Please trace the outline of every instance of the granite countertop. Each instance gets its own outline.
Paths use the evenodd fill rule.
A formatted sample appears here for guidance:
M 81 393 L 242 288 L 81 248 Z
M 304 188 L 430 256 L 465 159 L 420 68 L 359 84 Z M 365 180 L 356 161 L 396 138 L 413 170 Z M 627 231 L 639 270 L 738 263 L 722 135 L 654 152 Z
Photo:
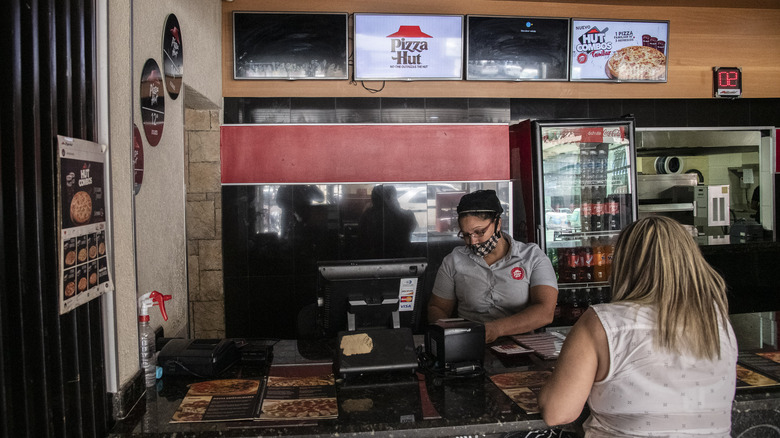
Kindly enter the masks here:
M 117 423 L 109 435 L 115 437 L 155 436 L 164 437 L 234 437 L 267 436 L 309 437 L 324 436 L 356 436 L 391 437 L 478 436 L 501 437 L 510 432 L 516 437 L 518 432 L 549 429 L 538 414 L 527 414 L 494 385 L 487 376 L 501 372 L 550 369 L 555 361 L 544 361 L 533 355 L 507 356 L 495 354 L 488 348 L 485 355 L 486 376 L 442 379 L 427 372 L 425 387 L 433 406 L 441 418 L 427 419 L 423 417 L 418 379 L 414 374 L 393 373 L 337 380 L 338 418 L 297 424 L 242 421 L 173 424 L 169 422 L 187 392 L 188 384 L 206 379 L 169 376 L 158 381 L 157 387 L 148 389 L 145 397 L 127 418 Z M 732 413 L 733 436 L 780 436 L 763 434 L 780 424 L 780 386 L 759 388 L 738 388 Z M 274 346 L 273 363 L 306 363 L 331 361 L 331 349 L 323 345 L 281 341 Z M 249 378 L 263 375 L 265 368 L 238 363 L 216 378 Z M 573 436 L 581 436 L 581 424 L 587 414 L 587 408 L 579 420 L 560 429 Z M 748 430 L 759 435 L 742 435 Z
M 187 385 L 200 379 L 170 376 L 160 379 L 156 388 L 149 388 L 145 397 L 128 418 L 117 423 L 109 436 L 196 436 L 201 437 L 224 436 L 230 437 L 279 435 L 284 436 L 363 436 L 367 433 L 377 436 L 407 437 L 448 436 L 467 434 L 489 435 L 524 430 L 549 429 L 538 414 L 527 414 L 499 390 L 486 375 L 474 377 L 441 379 L 428 373 L 425 384 L 430 400 L 441 418 L 423 419 L 417 375 L 407 372 L 341 379 L 337 379 L 337 395 L 340 415 L 337 419 L 294 425 L 233 421 L 229 422 L 172 424 L 169 421 L 187 392 Z M 273 363 L 300 363 L 330 361 L 329 351 L 311 345 L 298 347 L 296 341 L 282 341 L 274 346 Z M 553 363 L 528 355 L 509 361 L 487 352 L 484 366 L 491 374 L 506 371 L 549 368 Z M 217 378 L 255 377 L 262 374 L 262 370 L 240 364 L 232 367 Z

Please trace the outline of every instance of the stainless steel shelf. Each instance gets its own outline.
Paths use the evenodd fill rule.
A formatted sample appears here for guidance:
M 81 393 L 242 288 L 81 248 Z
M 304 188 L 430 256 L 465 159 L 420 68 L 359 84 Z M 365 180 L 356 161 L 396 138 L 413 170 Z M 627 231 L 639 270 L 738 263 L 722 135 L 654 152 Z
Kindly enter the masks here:
M 638 205 L 638 211 L 641 212 L 653 213 L 658 212 L 669 212 L 690 211 L 694 211 L 694 203 L 667 203 L 665 204 L 642 204 Z

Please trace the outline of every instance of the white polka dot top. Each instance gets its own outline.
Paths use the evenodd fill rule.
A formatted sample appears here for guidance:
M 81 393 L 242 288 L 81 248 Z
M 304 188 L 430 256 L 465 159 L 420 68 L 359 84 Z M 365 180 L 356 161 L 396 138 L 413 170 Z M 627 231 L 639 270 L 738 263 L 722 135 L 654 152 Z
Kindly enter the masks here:
M 653 344 L 656 313 L 653 307 L 627 303 L 610 303 L 593 306 L 606 332 L 609 345 L 610 367 L 607 377 L 603 381 L 595 383 L 588 399 L 591 415 L 584 425 L 587 437 L 687 437 L 691 436 L 730 437 L 731 411 L 735 390 L 737 351 L 736 339 L 730 325 L 720 328 L 721 358 L 713 361 L 697 359 L 691 356 L 670 354 L 656 349 Z

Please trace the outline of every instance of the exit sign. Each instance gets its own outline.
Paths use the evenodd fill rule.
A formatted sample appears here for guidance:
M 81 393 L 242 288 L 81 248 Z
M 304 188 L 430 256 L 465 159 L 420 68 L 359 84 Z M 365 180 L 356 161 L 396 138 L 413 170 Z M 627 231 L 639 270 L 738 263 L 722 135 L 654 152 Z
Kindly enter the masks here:
M 713 79 L 714 97 L 723 98 L 736 98 L 741 97 L 742 91 L 742 72 L 740 67 L 713 67 Z

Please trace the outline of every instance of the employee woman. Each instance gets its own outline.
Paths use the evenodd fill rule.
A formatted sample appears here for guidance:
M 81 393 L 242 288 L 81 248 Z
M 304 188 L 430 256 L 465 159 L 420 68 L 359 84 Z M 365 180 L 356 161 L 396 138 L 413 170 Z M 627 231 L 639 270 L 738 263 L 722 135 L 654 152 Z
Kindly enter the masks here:
M 513 240 L 511 236 L 501 232 L 501 216 L 503 209 L 494 190 L 481 190 L 463 196 L 457 208 L 460 231 L 458 236 L 464 239 L 466 245 L 455 249 L 445 257 L 438 271 L 428 307 L 428 322 L 451 317 L 457 308 L 457 316 L 485 324 L 486 342 L 491 342 L 502 336 L 524 333 L 549 324 L 553 318 L 558 294 L 556 278 L 550 261 L 536 244 L 526 244 Z

